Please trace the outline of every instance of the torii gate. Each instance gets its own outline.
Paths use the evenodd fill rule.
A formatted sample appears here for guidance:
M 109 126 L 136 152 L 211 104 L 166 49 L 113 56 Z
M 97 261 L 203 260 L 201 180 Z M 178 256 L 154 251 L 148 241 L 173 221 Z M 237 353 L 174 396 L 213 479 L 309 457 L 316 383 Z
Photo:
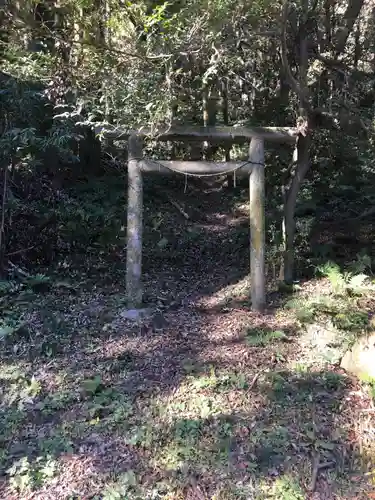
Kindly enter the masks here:
M 126 130 L 111 125 L 103 127 L 98 127 L 95 132 L 107 139 L 128 140 L 128 198 L 127 221 L 127 261 L 126 284 L 127 304 L 129 308 L 140 308 L 142 304 L 142 242 L 143 210 L 143 174 L 150 172 L 169 174 L 174 171 L 183 174 L 209 175 L 226 173 L 239 169 L 238 175 L 249 175 L 250 218 L 250 248 L 251 302 L 253 311 L 262 312 L 266 304 L 265 281 L 265 199 L 264 160 L 264 141 L 295 143 L 298 133 L 297 129 L 272 127 L 262 128 L 227 127 L 174 127 L 156 132 L 149 130 Z M 222 142 L 240 143 L 249 142 L 249 157 L 247 162 L 181 161 L 151 161 L 143 158 L 143 141 L 144 137 L 153 137 L 160 141 L 209 142 Z

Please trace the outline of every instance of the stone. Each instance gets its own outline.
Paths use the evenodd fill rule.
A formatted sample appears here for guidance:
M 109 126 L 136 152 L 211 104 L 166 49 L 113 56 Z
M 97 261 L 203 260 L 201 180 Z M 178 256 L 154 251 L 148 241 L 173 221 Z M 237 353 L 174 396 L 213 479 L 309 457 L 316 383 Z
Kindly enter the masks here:
M 340 366 L 346 371 L 360 378 L 370 379 L 368 378 L 375 379 L 375 333 L 370 334 L 370 335 L 362 337 L 356 342 L 350 350 L 346 352 L 341 361 Z
M 301 332 L 300 341 L 301 345 L 304 349 L 305 354 L 305 358 L 304 362 L 317 364 L 337 364 L 345 353 L 345 334 L 339 330 L 329 321 L 322 323 L 314 323 L 306 325 L 305 330 Z
M 136 321 L 144 319 L 149 317 L 152 315 L 152 311 L 147 308 L 143 308 L 145 309 L 129 309 L 125 310 L 120 313 L 120 317 L 123 319 L 131 320 L 132 321 Z

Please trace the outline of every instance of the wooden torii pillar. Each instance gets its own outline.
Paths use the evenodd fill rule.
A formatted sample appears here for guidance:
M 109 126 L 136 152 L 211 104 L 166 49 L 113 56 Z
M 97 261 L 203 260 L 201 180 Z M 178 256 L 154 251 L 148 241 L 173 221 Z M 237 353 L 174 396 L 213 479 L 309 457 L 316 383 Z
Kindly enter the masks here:
M 154 161 L 143 159 L 143 138 L 154 135 L 149 130 L 134 131 L 113 127 L 105 129 L 101 128 L 95 131 L 107 138 L 124 140 L 128 138 L 128 201 L 127 224 L 127 268 L 126 281 L 127 303 L 129 308 L 133 309 L 142 307 L 142 245 L 143 211 L 143 187 L 142 176 L 149 171 L 166 175 L 176 172 L 201 175 L 226 173 L 242 166 L 237 175 L 249 175 L 250 217 L 250 248 L 251 302 L 253 311 L 262 312 L 266 304 L 265 261 L 265 203 L 264 144 L 265 140 L 276 142 L 295 142 L 297 134 L 296 128 L 288 128 L 196 127 L 176 127 L 157 133 L 157 139 L 161 141 L 177 140 L 186 142 L 199 141 L 208 141 L 236 143 L 250 142 L 248 163 L 244 162 L 180 161 Z

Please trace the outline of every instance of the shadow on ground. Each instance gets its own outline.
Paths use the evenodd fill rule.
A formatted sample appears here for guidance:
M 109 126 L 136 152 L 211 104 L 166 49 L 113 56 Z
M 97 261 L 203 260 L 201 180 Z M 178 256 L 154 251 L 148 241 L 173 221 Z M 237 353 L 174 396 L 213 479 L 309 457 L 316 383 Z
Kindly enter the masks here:
M 212 207 L 220 206 L 220 192 L 198 205 L 193 225 L 183 216 L 170 235 L 154 227 L 160 241 L 166 237 L 165 249 L 154 245 L 144 262 L 147 304 L 159 307 L 163 319 L 155 323 L 155 317 L 135 324 L 120 317 L 124 306 L 124 254 L 119 252 L 115 259 L 103 258 L 61 271 L 48 292 L 34 293 L 26 290 L 2 300 L 2 308 L 14 324 L 1 343 L 0 463 L 2 488 L 7 498 L 26 499 L 32 489 L 40 499 L 96 498 L 111 499 L 273 499 L 281 500 L 366 498 L 367 478 L 362 474 L 373 467 L 374 456 L 365 455 L 371 430 L 368 420 L 370 403 L 358 385 L 332 366 L 321 372 L 296 363 L 299 351 L 299 324 L 271 309 L 263 316 L 251 313 L 248 301 L 248 230 L 239 230 L 233 218 L 213 216 Z M 188 240 L 181 233 L 193 235 Z
M 196 313 L 183 307 L 165 314 L 167 322 L 162 330 L 154 331 L 151 324 L 131 324 L 107 317 L 79 315 L 73 304 L 85 304 L 89 297 L 83 293 L 65 299 L 66 320 L 47 325 L 36 318 L 27 340 L 9 341 L 2 351 L 1 377 L 2 399 L 1 411 L 2 445 L 1 454 L 2 488 L 10 498 L 28 498 L 27 492 L 33 488 L 40 498 L 169 498 L 274 499 L 337 498 L 365 498 L 366 479 L 362 473 L 373 468 L 373 458 L 356 448 L 357 440 L 363 437 L 358 428 L 369 404 L 355 383 L 333 368 L 316 372 L 299 365 L 290 370 L 298 343 L 298 331 L 284 324 L 283 335 L 268 336 L 278 327 L 274 316 L 257 317 L 245 310 L 211 314 Z M 55 342 L 56 353 L 47 349 L 51 340 Z M 309 492 L 312 488 L 319 496 L 312 497 Z M 62 299 L 61 294 L 58 298 L 60 315 Z

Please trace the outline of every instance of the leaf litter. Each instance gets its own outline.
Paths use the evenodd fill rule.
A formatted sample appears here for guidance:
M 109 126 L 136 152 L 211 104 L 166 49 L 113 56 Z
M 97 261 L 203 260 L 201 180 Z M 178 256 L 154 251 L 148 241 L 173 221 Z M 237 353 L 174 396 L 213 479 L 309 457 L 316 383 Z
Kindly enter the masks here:
M 0 462 L 2 499 L 150 499 L 154 498 L 177 499 L 328 499 L 368 498 L 373 489 L 371 471 L 375 468 L 374 431 L 375 413 L 370 399 L 359 382 L 345 375 L 335 366 L 305 366 L 301 360 L 301 325 L 288 310 L 282 307 L 283 297 L 274 295 L 273 306 L 262 315 L 251 312 L 248 300 L 247 249 L 235 254 L 230 243 L 220 246 L 220 230 L 209 232 L 210 219 L 204 225 L 205 243 L 192 242 L 176 260 L 146 265 L 145 279 L 148 302 L 163 316 L 157 325 L 153 316 L 130 322 L 120 314 L 124 309 L 123 266 L 111 267 L 112 279 L 108 280 L 105 263 L 89 262 L 84 274 L 77 271 L 69 286 L 56 286 L 25 301 L 12 299 L 11 314 L 27 331 L 15 331 L 1 346 Z M 307 296 L 326 283 L 312 280 L 301 286 L 300 296 Z M 50 475 L 46 474 L 40 464 L 49 456 L 55 465 Z M 17 469 L 13 466 L 20 457 L 28 457 L 27 467 Z M 237 230 L 233 220 L 227 218 L 225 225 Z M 90 277 L 90 267 L 103 270 Z

